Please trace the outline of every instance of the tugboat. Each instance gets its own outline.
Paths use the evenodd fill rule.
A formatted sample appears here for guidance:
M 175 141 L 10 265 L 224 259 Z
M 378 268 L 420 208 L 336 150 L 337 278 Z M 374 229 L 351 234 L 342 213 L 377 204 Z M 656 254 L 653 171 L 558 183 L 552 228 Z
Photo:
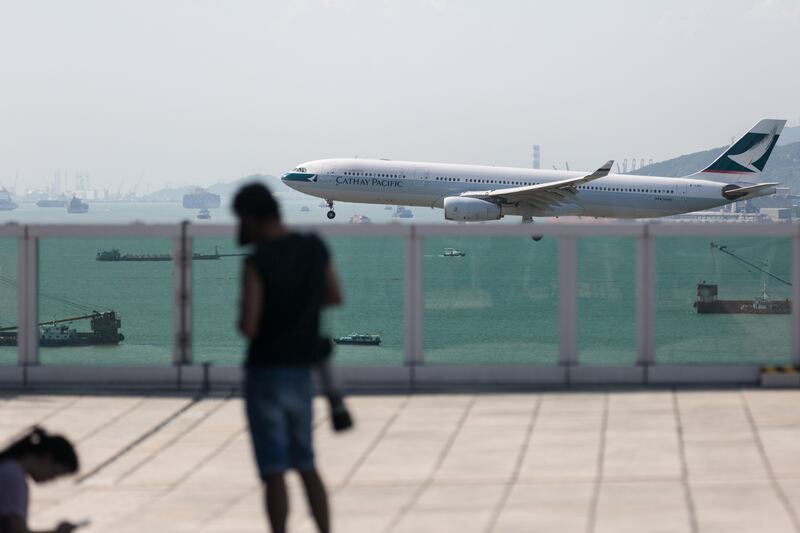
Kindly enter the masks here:
M 352 334 L 334 338 L 333 340 L 335 344 L 350 345 L 380 345 L 381 341 L 380 335 L 376 334 L 364 334 L 352 333 Z
M 445 248 L 443 253 L 442 256 L 445 257 L 463 257 L 467 254 L 465 252 L 454 248 Z
M 0 189 L 0 211 L 10 211 L 16 209 L 19 205 L 11 200 L 11 196 L 9 191 L 4 188 Z
M 199 212 L 196 219 L 205 220 L 211 219 L 210 211 L 206 208 L 202 208 Z
M 74 195 L 67 206 L 67 212 L 73 214 L 83 214 L 87 213 L 89 209 L 89 205 L 83 202 Z

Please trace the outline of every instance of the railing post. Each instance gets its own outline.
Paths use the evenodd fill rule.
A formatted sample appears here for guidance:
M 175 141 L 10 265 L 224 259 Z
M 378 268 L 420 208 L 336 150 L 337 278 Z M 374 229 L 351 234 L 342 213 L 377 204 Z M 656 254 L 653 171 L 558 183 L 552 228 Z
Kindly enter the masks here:
M 405 239 L 405 270 L 404 274 L 405 282 L 404 315 L 405 343 L 405 364 L 412 367 L 423 363 L 422 349 L 422 320 L 423 308 L 422 285 L 422 240 L 418 234 L 416 226 L 410 226 L 410 230 Z
M 178 366 L 192 364 L 191 328 L 192 324 L 191 308 L 192 304 L 192 241 L 188 234 L 188 221 L 182 221 L 180 232 L 173 240 L 173 273 L 172 277 L 173 285 L 173 365 Z
M 18 284 L 17 298 L 18 302 L 17 332 L 18 354 L 18 362 L 20 366 L 37 365 L 39 359 L 38 344 L 38 238 L 31 236 L 27 225 L 18 242 L 18 264 L 17 268 Z
M 636 317 L 637 339 L 637 366 L 648 366 L 655 363 L 655 252 L 654 243 L 649 231 L 650 225 L 646 223 L 642 228 L 642 233 L 637 237 L 636 254 Z
M 791 299 L 792 313 L 791 323 L 792 337 L 792 364 L 796 366 L 800 365 L 800 224 L 797 224 L 795 233 L 792 239 L 792 295 Z
M 578 274 L 577 270 L 578 250 L 577 238 L 573 236 L 561 236 L 558 241 L 558 248 L 559 262 L 558 266 L 559 276 L 559 325 L 560 333 L 559 356 L 559 364 L 563 366 L 578 365 L 577 340 L 577 296 Z

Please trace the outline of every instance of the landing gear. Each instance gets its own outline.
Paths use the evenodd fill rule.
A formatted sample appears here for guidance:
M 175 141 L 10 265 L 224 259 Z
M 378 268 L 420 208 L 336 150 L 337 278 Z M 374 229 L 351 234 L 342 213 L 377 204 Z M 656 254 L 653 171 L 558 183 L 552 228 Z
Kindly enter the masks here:
M 534 223 L 533 218 L 532 216 L 523 216 L 522 219 L 522 223 L 525 224 L 532 224 Z M 541 235 L 531 235 L 531 239 L 535 241 L 539 241 L 544 237 Z
M 326 215 L 329 220 L 333 220 L 334 219 L 336 215 L 333 209 L 333 205 L 334 205 L 332 200 L 325 200 L 326 203 L 329 209 L 329 210 Z

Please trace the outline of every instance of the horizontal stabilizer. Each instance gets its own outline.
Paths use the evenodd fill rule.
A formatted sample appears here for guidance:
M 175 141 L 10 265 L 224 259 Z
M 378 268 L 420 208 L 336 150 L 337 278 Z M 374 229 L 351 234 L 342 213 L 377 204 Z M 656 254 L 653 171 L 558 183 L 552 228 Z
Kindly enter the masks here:
M 722 195 L 729 200 L 737 200 L 749 195 L 756 196 L 761 196 L 775 193 L 774 188 L 779 183 L 763 183 L 745 187 L 741 187 L 737 185 L 729 185 L 723 188 Z M 760 191 L 764 191 L 762 194 L 752 194 Z M 773 190 L 769 191 L 764 189 L 769 189 L 772 188 Z

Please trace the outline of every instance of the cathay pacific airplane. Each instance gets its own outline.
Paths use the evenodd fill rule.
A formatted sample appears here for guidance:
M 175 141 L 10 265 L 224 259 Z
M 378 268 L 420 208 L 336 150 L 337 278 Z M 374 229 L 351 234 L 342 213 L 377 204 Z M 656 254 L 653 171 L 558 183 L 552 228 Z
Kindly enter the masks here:
M 757 181 L 787 121 L 766 119 L 759 122 L 703 171 L 680 178 L 611 174 L 612 160 L 591 173 L 487 166 L 362 159 L 322 159 L 301 164 L 281 177 L 284 183 L 301 192 L 325 199 L 329 208 L 327 218 L 334 219 L 334 201 L 444 208 L 444 219 L 456 221 L 482 221 L 497 220 L 507 215 L 523 216 L 523 222 L 532 222 L 532 217 L 568 216 L 572 215 L 619 218 L 651 218 L 702 210 L 775 193 L 775 183 L 761 183 Z

